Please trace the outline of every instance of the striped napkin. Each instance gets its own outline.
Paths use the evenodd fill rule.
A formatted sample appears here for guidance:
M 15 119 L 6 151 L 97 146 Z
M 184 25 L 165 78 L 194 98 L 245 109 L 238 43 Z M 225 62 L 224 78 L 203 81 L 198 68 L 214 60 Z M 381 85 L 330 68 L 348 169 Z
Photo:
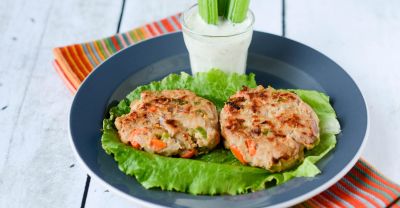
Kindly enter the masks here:
M 85 78 L 94 68 L 116 52 L 128 46 L 149 38 L 173 32 L 180 31 L 179 14 L 143 26 L 127 32 L 119 34 L 103 39 L 85 43 L 56 48 L 53 51 L 55 57 L 54 64 L 56 70 L 67 86 L 72 93 L 76 92 L 79 86 Z M 294 207 L 309 207 L 313 208 L 322 207 L 400 207 L 400 186 L 392 182 L 376 170 L 361 158 L 345 177 L 325 191 L 314 197 Z

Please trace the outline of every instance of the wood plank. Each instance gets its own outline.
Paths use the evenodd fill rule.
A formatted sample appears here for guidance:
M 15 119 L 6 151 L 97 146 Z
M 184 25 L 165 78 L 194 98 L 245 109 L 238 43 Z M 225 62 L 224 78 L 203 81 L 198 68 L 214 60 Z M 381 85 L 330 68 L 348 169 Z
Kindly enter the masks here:
M 288 37 L 304 43 L 322 52 L 330 57 L 340 65 L 355 79 L 362 91 L 367 101 L 370 115 L 370 135 L 363 156 L 368 161 L 384 174 L 400 184 L 400 163 L 398 163 L 400 142 L 399 136 L 396 131 L 400 125 L 400 101 L 399 90 L 400 68 L 399 61 L 400 43 L 398 39 L 400 35 L 400 14 L 398 10 L 400 6 L 400 1 L 393 0 L 383 1 L 377 1 L 369 0 L 365 1 L 349 0 L 321 1 L 317 0 L 287 0 L 286 21 L 286 29 Z
M 250 4 L 250 9 L 254 12 L 255 18 L 254 29 L 257 30 L 274 34 L 278 35 L 282 35 L 282 0 L 252 0 Z
M 107 208 L 111 207 L 126 208 L 144 208 L 144 206 L 138 204 L 128 200 L 125 198 L 115 193 L 114 193 L 102 184 L 96 180 L 92 179 L 88 194 L 88 195 L 85 208 Z
M 51 49 L 57 46 L 85 41 L 110 35 L 115 32 L 121 5 L 121 1 L 93 0 L 84 1 L 74 0 L 63 1 L 47 0 L 30 1 L 26 0 L 5 0 L 0 5 L 0 44 L 2 48 L 0 52 L 0 110 L 5 106 L 9 106 L 0 111 L 1 138 L 0 143 L 0 207 L 80 207 L 87 174 L 77 164 L 70 147 L 68 135 L 68 113 L 73 96 L 68 91 L 56 73 L 51 64 L 53 58 Z
M 166 1 L 162 0 L 143 1 L 137 0 L 130 0 L 126 2 L 124 14 L 121 24 L 121 32 L 130 30 L 152 21 L 156 21 L 160 19 L 182 11 L 194 4 L 197 0 L 170 0 Z M 250 6 L 256 16 L 255 29 L 276 34 L 281 35 L 281 0 L 260 0 L 256 1 L 252 1 Z M 86 207 L 92 208 L 105 207 L 117 207 L 121 208 L 126 207 L 137 207 L 139 206 L 111 192 L 94 180 L 92 180 L 91 185 L 89 189 Z
M 40 13 L 33 3 L 24 5 L 25 1 L 7 1 L 1 4 L 1 15 L 0 29 L 1 34 L 0 39 L 3 48 L 0 52 L 0 114 L 2 118 L 10 118 L 10 120 L 0 119 L 0 125 L 2 128 L 2 136 L 7 139 L 0 139 L 0 170 L 4 170 L 4 164 L 6 159 L 11 136 L 16 123 L 14 118 L 18 117 L 21 105 L 31 72 L 31 68 L 35 63 L 36 53 L 42 39 L 42 35 L 45 29 L 45 25 L 51 8 L 51 4 L 44 4 Z M 28 16 L 20 16 L 20 11 L 25 12 L 29 10 L 31 6 L 33 10 Z M 35 23 L 31 22 L 30 18 L 34 18 Z

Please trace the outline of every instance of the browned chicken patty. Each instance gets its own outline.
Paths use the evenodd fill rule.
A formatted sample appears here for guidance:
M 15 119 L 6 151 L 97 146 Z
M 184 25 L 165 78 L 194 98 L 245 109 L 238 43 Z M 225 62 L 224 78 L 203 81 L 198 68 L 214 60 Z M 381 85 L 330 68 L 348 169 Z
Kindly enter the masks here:
M 163 91 L 146 91 L 141 94 L 141 99 L 132 102 L 130 106 L 131 112 L 115 119 L 115 125 L 123 143 L 130 144 L 135 148 L 166 156 L 178 155 L 185 158 L 189 158 L 193 156 L 207 152 L 215 147 L 219 142 L 219 137 L 218 114 L 215 105 L 206 99 L 196 96 L 193 92 L 186 90 L 165 90 Z
M 319 143 L 319 120 L 315 112 L 295 94 L 284 90 L 276 90 L 270 87 L 266 89 L 259 85 L 256 89 L 250 89 L 245 87 L 229 98 L 220 114 L 221 129 L 225 147 L 230 148 L 235 157 L 243 163 L 247 163 L 253 166 L 261 167 L 273 172 L 281 171 L 289 168 L 304 159 L 304 149 L 310 149 Z

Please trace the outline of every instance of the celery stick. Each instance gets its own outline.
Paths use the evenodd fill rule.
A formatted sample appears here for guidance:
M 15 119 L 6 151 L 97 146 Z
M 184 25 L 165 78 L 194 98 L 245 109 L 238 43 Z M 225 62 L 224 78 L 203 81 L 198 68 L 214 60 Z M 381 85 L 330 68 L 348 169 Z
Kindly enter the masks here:
M 229 0 L 218 0 L 218 15 L 220 16 L 224 16 L 224 17 L 226 16 L 226 12 L 228 8 L 229 4 Z
M 206 23 L 210 24 L 214 24 L 214 25 L 218 24 L 218 0 L 198 0 L 199 13 L 202 18 Z
M 234 23 L 240 23 L 244 21 L 246 19 L 249 5 L 250 0 L 230 0 L 229 3 L 229 5 L 227 13 L 227 19 Z

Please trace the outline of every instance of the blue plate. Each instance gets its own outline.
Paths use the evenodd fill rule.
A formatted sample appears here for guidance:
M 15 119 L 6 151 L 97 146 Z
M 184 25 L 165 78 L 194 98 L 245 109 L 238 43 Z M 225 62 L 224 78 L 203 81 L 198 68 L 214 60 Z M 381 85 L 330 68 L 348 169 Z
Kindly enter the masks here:
M 342 132 L 337 136 L 338 142 L 336 148 L 316 165 L 323 171 L 318 176 L 311 178 L 296 178 L 282 185 L 265 190 L 248 194 L 233 196 L 198 196 L 182 193 L 163 191 L 156 189 L 146 190 L 132 177 L 127 176 L 118 169 L 117 164 L 112 157 L 106 154 L 101 147 L 100 139 L 101 135 L 102 121 L 107 112 L 107 106 L 123 98 L 138 85 L 146 84 L 154 80 L 159 80 L 170 73 L 189 72 L 189 62 L 188 55 L 181 33 L 176 33 L 148 40 L 123 50 L 110 58 L 93 71 L 78 90 L 72 105 L 70 115 L 70 131 L 73 148 L 78 158 L 91 176 L 106 185 L 109 189 L 143 205 L 181 207 L 241 207 L 290 206 L 310 198 L 330 187 L 348 172 L 358 159 L 365 143 L 368 126 L 368 115 L 366 105 L 360 90 L 350 76 L 339 66 L 331 60 L 317 51 L 299 43 L 282 37 L 255 31 L 249 51 L 247 72 L 255 73 L 258 84 L 270 85 L 276 88 L 292 88 L 311 89 L 324 92 L 330 96 L 342 127 Z

